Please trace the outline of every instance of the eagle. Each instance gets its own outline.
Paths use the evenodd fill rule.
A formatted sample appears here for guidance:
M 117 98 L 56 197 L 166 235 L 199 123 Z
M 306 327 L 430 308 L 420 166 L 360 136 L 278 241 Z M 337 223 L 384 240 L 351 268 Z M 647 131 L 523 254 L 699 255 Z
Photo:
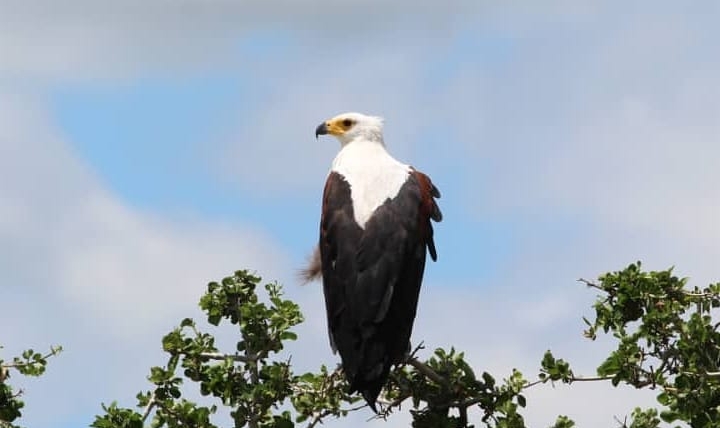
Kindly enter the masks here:
M 316 129 L 315 136 L 330 134 L 339 140 L 341 148 L 334 160 L 326 181 L 323 194 L 319 244 L 309 268 L 304 271 L 305 280 L 322 277 L 331 348 L 340 354 L 343 369 L 350 386 L 350 393 L 360 392 L 370 407 L 377 413 L 376 400 L 389 375 L 391 366 L 405 361 L 410 348 L 410 338 L 416 313 L 427 252 L 434 262 L 437 258 L 431 221 L 441 222 L 442 215 L 435 199 L 440 197 L 440 193 L 428 176 L 414 168 L 397 160 L 387 151 L 383 137 L 383 118 L 357 113 L 344 113 L 323 122 Z

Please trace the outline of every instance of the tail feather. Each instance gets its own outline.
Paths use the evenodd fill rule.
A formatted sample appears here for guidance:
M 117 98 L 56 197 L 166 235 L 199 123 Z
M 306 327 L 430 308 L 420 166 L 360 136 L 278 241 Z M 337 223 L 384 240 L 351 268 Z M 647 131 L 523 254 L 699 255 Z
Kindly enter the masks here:
M 361 391 L 362 394 L 368 405 L 373 411 L 376 415 L 378 412 L 376 405 L 377 398 L 379 394 L 382 387 L 382 383 L 380 383 L 375 387 L 366 389 Z
M 376 405 L 377 399 L 387 379 L 389 371 L 389 367 L 379 375 L 371 379 L 364 379 L 359 376 L 353 381 L 350 387 L 350 393 L 357 391 L 360 392 L 368 405 L 375 413 L 378 413 Z
M 316 246 L 306 268 L 299 270 L 298 275 L 303 284 L 306 284 L 320 279 L 322 274 L 322 266 L 321 257 L 319 249 L 319 246 Z
M 391 367 L 396 361 L 393 361 L 388 353 L 388 349 L 380 342 L 366 343 L 361 352 L 362 359 L 357 361 L 358 367 L 350 372 L 346 372 L 350 386 L 350 393 L 357 391 L 361 393 L 370 408 L 377 414 L 376 402 L 379 395 L 388 378 Z

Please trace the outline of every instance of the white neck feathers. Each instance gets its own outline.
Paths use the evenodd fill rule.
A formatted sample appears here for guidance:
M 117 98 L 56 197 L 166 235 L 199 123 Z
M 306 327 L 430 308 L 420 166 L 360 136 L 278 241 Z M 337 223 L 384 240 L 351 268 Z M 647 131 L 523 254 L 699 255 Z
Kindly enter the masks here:
M 331 171 L 336 172 L 343 176 L 350 186 L 355 220 L 362 229 L 375 210 L 387 200 L 395 198 L 406 181 L 410 172 L 410 167 L 396 160 L 388 153 L 380 135 L 379 139 L 356 138 L 344 145 L 334 160 Z

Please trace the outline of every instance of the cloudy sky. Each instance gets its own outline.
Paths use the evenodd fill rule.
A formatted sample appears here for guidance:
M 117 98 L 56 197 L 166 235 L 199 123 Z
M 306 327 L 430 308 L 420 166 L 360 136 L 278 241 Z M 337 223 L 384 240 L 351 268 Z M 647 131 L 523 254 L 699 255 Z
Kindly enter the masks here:
M 245 267 L 285 284 L 287 295 L 299 302 L 308 318 L 290 352 L 302 370 L 337 361 L 327 348 L 320 286 L 300 286 L 293 275 L 304 263 L 316 239 L 322 184 L 338 144 L 330 139 L 314 140 L 313 129 L 324 119 L 346 110 L 385 116 L 388 148 L 399 158 L 428 173 L 441 190 L 445 221 L 436 228 L 439 262 L 429 264 L 413 338 L 432 347 L 453 345 L 465 351 L 476 368 L 503 377 L 515 366 L 532 377 L 546 348 L 571 361 L 579 373 L 592 374 L 609 344 L 583 341 L 581 315 L 589 315 L 594 295 L 576 282 L 641 259 L 649 269 L 674 267 L 698 286 L 720 279 L 720 56 L 720 5 L 716 2 L 678 2 L 472 1 L 331 1 L 127 0 L 123 2 L 0 0 L 0 241 L 2 357 L 26 348 L 66 347 L 40 380 L 18 382 L 26 389 L 24 426 L 35 427 L 85 427 L 106 401 L 132 405 L 151 365 L 164 363 L 159 338 L 185 316 L 200 317 L 195 305 L 207 282 Z M 542 389 L 528 393 L 527 421 L 533 426 L 549 426 L 558 414 L 568 414 L 584 427 L 607 427 L 639 405 L 653 405 L 653 394 L 588 384 Z M 367 412 L 352 418 L 352 427 L 381 427 Z M 328 421 L 326 427 L 349 426 L 344 421 Z M 408 415 L 398 415 L 395 424 L 402 425 Z

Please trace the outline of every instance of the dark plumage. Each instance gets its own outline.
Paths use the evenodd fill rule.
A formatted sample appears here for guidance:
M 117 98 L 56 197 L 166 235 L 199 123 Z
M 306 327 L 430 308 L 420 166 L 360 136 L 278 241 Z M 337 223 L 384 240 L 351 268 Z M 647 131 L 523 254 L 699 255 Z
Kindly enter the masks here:
M 359 391 L 373 410 L 378 396 L 387 379 L 391 366 L 405 361 L 417 308 L 427 251 L 433 260 L 437 259 L 431 220 L 440 221 L 442 216 L 435 200 L 441 195 L 427 176 L 394 160 L 384 149 L 381 133 L 377 133 L 379 139 L 361 139 L 367 135 L 377 135 L 367 132 L 345 143 L 343 147 L 356 144 L 354 151 L 338 155 L 324 188 L 319 244 L 320 264 L 313 262 L 305 272 L 305 278 L 311 278 L 319 266 L 322 276 L 331 346 L 340 353 L 342 364 L 352 392 Z M 318 127 L 318 133 L 334 127 L 333 121 Z M 363 126 L 363 117 L 353 116 L 355 126 Z M 375 201 L 380 201 L 372 211 L 360 213 L 355 210 L 367 210 Z M 339 116 L 335 121 L 348 120 L 346 116 Z

